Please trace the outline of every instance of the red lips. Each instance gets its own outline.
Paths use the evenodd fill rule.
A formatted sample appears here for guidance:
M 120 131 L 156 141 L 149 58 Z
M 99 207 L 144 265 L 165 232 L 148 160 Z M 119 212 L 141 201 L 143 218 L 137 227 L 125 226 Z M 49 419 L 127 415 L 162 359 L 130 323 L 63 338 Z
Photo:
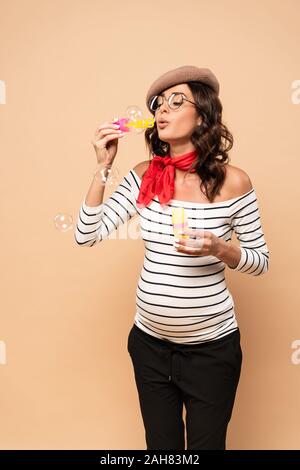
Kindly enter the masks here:
M 158 123 L 158 127 L 161 128 L 165 128 L 169 123 L 170 122 L 165 119 L 162 118 L 157 121 Z

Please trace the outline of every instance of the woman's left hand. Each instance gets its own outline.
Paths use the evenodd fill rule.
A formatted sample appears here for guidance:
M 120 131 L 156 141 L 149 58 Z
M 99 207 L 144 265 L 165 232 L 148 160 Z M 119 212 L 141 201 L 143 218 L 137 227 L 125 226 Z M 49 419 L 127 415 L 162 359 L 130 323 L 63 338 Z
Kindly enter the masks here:
M 177 251 L 198 256 L 210 256 L 208 255 L 216 256 L 219 252 L 221 243 L 220 238 L 213 233 L 209 231 L 205 230 L 200 230 L 186 229 L 180 233 L 183 235 L 188 235 L 194 238 L 181 238 L 179 239 L 175 238 L 174 245 Z

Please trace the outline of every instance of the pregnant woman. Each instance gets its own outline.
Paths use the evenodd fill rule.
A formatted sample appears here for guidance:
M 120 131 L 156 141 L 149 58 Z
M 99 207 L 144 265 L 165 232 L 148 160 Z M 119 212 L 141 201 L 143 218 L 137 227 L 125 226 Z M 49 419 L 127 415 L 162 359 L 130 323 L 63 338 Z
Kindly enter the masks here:
M 122 224 L 138 214 L 145 248 L 144 260 L 136 291 L 136 311 L 133 324 L 128 337 L 128 351 L 132 361 L 142 417 L 144 425 L 147 449 L 164 450 L 185 450 L 185 428 L 187 449 L 226 449 L 227 427 L 231 417 L 241 370 L 242 358 L 239 329 L 233 299 L 225 280 L 225 268 L 256 276 L 266 273 L 268 269 L 269 253 L 262 228 L 257 198 L 249 176 L 244 170 L 229 164 L 228 150 L 232 149 L 233 137 L 222 122 L 222 107 L 219 97 L 219 82 L 210 69 L 191 66 L 182 66 L 164 73 L 150 86 L 146 98 L 146 105 L 155 118 L 155 127 L 145 130 L 145 137 L 151 159 L 139 163 L 128 172 L 112 195 L 103 202 L 104 187 L 95 176 L 80 209 L 74 238 L 80 246 L 91 247 L 104 240 Z M 93 141 L 98 162 L 108 170 L 112 165 L 117 152 L 118 140 L 123 135 L 111 121 L 97 128 Z M 177 207 L 184 208 L 189 224 L 184 237 L 175 238 L 172 223 L 172 210 Z M 239 241 L 239 247 L 231 243 L 233 231 Z M 183 418 L 183 404 L 186 410 L 186 429 Z

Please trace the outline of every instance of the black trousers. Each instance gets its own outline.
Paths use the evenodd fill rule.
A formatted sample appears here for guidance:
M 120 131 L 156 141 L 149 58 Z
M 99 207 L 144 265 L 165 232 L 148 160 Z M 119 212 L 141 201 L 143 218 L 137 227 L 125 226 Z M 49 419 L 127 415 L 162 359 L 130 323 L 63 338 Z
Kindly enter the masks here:
M 230 420 L 240 375 L 242 360 L 242 352 L 240 344 L 240 332 L 239 328 L 228 334 L 222 338 L 195 345 L 177 344 L 151 336 L 139 328 L 134 324 L 129 333 L 127 348 L 132 360 L 140 407 L 144 425 L 147 449 L 164 450 L 185 450 L 185 430 L 183 418 L 183 403 L 186 410 L 186 431 L 187 449 L 208 450 L 226 450 L 226 438 L 227 426 Z

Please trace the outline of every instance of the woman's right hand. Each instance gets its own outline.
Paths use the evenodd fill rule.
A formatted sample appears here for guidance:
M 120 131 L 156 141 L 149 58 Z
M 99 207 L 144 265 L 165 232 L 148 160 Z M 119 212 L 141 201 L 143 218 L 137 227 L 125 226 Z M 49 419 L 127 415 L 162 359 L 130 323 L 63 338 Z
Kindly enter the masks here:
M 96 154 L 98 164 L 102 165 L 109 168 L 111 167 L 117 152 L 118 146 L 118 139 L 124 137 L 125 133 L 120 131 L 118 125 L 113 124 L 113 122 L 105 122 L 98 127 L 95 132 L 94 137 L 91 142 L 93 144 Z

